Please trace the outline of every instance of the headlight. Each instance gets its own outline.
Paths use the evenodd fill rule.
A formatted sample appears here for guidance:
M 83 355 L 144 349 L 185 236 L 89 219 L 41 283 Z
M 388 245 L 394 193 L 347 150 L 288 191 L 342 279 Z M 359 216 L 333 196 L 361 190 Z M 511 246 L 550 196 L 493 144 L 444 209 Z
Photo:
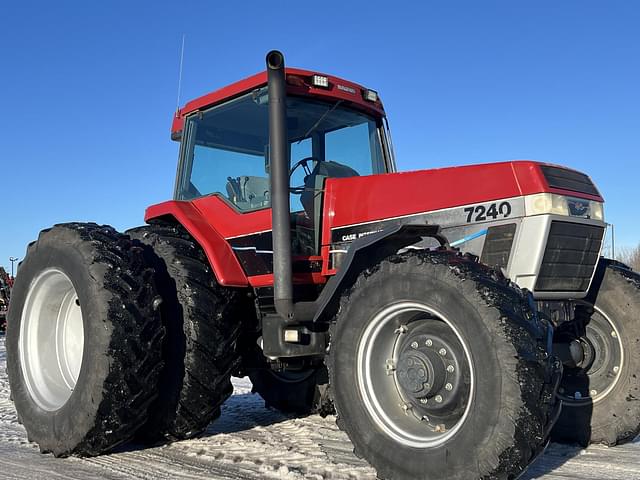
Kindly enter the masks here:
M 603 204 L 599 202 L 591 201 L 590 200 L 590 204 L 591 218 L 597 220 L 604 221 L 604 213 Z
M 601 221 L 604 221 L 603 204 L 599 202 L 548 193 L 541 193 L 525 197 L 525 210 L 527 216 L 546 214 L 551 214 L 584 218 L 588 218 Z

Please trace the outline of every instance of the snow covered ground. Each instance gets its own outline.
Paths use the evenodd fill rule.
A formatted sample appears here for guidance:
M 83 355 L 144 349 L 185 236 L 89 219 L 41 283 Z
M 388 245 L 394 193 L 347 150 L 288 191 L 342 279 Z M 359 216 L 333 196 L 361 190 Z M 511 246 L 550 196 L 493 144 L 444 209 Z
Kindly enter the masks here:
M 234 379 L 235 394 L 224 406 L 221 418 L 211 425 L 203 437 L 160 447 L 145 449 L 131 444 L 112 454 L 90 459 L 56 459 L 50 455 L 41 455 L 36 446 L 28 442 L 24 430 L 17 420 L 9 395 L 9 386 L 5 371 L 4 338 L 0 338 L 0 478 L 14 480 L 63 480 L 180 479 L 280 479 L 284 480 L 319 479 L 375 479 L 375 473 L 367 464 L 353 456 L 350 441 L 337 428 L 332 417 L 324 419 L 318 416 L 290 418 L 266 409 L 258 396 L 250 393 L 251 385 L 247 379 Z M 594 479 L 640 480 L 640 442 L 613 449 L 597 446 L 585 450 L 553 444 L 524 476 L 525 480 Z

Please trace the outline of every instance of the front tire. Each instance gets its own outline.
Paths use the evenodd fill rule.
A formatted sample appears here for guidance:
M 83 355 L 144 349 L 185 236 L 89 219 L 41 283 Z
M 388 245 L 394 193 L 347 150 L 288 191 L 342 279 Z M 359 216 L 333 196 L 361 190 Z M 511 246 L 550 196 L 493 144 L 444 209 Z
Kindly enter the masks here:
M 593 303 L 593 314 L 586 324 L 584 335 L 580 338 L 590 358 L 583 367 L 566 368 L 558 395 L 563 401 L 562 413 L 553 431 L 554 441 L 573 442 L 586 446 L 590 443 L 601 443 L 611 446 L 633 440 L 640 432 L 640 325 L 640 275 L 615 262 L 602 259 L 599 264 L 589 298 Z
M 160 348 L 164 332 L 156 307 L 158 298 L 152 283 L 152 272 L 144 265 L 140 248 L 134 248 L 129 240 L 108 226 L 75 223 L 58 225 L 41 233 L 38 240 L 29 246 L 25 260 L 21 264 L 12 293 L 6 342 L 7 366 L 13 401 L 30 441 L 38 443 L 42 452 L 51 452 L 56 456 L 101 454 L 132 438 L 137 428 L 146 421 L 148 404 L 157 396 L 157 382 L 161 364 Z
M 331 344 L 328 362 L 331 388 L 340 426 L 354 443 L 354 452 L 373 464 L 381 478 L 398 480 L 444 478 L 463 480 L 486 478 L 515 478 L 544 448 L 553 417 L 555 379 L 559 378 L 559 364 L 549 358 L 545 349 L 548 328 L 532 313 L 525 295 L 511 287 L 494 273 L 469 259 L 450 252 L 419 252 L 392 256 L 364 271 L 350 290 L 344 293 L 331 333 Z

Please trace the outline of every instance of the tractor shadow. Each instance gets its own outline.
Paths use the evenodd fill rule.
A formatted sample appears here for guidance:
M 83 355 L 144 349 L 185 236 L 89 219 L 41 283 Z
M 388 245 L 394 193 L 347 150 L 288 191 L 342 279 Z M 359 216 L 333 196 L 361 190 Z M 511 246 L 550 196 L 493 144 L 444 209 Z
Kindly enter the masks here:
M 222 407 L 221 415 L 218 419 L 211 423 L 201 437 L 205 437 L 214 436 L 220 434 L 230 434 L 249 430 L 258 427 L 265 427 L 288 421 L 296 417 L 292 415 L 287 415 L 270 408 L 266 408 L 263 400 L 258 394 L 248 393 L 242 393 L 231 396 Z
M 213 421 L 204 432 L 195 438 L 204 439 L 222 434 L 232 434 L 247 431 L 257 427 L 269 427 L 298 417 L 283 414 L 275 410 L 265 407 L 264 402 L 259 395 L 248 392 L 234 394 L 222 405 L 220 417 Z M 113 453 L 120 453 L 140 451 L 159 446 L 167 445 L 164 441 L 154 445 L 141 444 L 134 441 L 120 446 L 114 449 Z
M 242 388 L 240 392 L 236 393 L 229 398 L 222 407 L 220 417 L 210 424 L 206 430 L 198 438 L 204 439 L 226 434 L 234 434 L 251 430 L 255 428 L 268 427 L 305 416 L 286 415 L 270 408 L 266 408 L 260 395 L 247 392 Z M 518 480 L 535 480 L 546 475 L 556 473 L 562 469 L 563 465 L 584 452 L 584 447 L 574 444 L 551 443 L 543 454 L 534 461 Z M 128 452 L 146 449 L 150 447 L 131 443 L 118 448 L 116 452 Z
M 567 444 L 551 443 L 547 448 L 544 454 L 533 462 L 518 480 L 535 480 L 548 474 L 556 473 L 562 466 L 573 458 L 579 456 L 584 450 L 584 448 L 576 444 L 569 445 Z
M 520 478 L 520 480 L 533 480 L 550 473 L 559 473 L 565 463 L 582 454 L 589 442 L 591 435 L 591 418 L 594 404 L 590 403 L 578 408 L 574 408 L 564 405 L 560 417 L 551 434 L 552 441 L 543 454 L 537 458 Z M 580 376 L 575 378 L 571 386 L 578 391 L 589 391 L 589 380 L 587 376 Z M 562 421 L 563 416 L 565 419 L 572 418 L 570 422 Z M 574 443 L 579 436 L 579 443 Z

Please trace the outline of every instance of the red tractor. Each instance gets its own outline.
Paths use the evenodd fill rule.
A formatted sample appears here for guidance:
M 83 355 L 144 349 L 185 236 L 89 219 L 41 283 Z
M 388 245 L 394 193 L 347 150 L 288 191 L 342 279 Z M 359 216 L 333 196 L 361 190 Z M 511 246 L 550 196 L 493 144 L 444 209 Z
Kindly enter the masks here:
M 134 437 L 149 441 L 186 439 L 203 431 L 232 392 L 231 375 L 249 375 L 257 392 L 273 407 L 288 412 L 336 413 L 338 426 L 348 434 L 358 454 L 373 464 L 382 479 L 476 479 L 517 477 L 544 448 L 551 434 L 560 440 L 614 444 L 633 439 L 640 427 L 640 403 L 627 400 L 639 397 L 640 277 L 622 265 L 600 257 L 604 236 L 603 199 L 588 175 L 557 166 L 524 161 L 397 173 L 382 103 L 376 92 L 340 78 L 284 66 L 283 54 L 271 51 L 266 71 L 194 100 L 176 113 L 171 137 L 181 143 L 174 199 L 148 208 L 143 226 L 122 234 L 109 227 L 78 223 L 57 225 L 40 233 L 20 266 L 9 312 L 7 363 L 15 406 L 31 440 L 56 456 L 100 454 Z

